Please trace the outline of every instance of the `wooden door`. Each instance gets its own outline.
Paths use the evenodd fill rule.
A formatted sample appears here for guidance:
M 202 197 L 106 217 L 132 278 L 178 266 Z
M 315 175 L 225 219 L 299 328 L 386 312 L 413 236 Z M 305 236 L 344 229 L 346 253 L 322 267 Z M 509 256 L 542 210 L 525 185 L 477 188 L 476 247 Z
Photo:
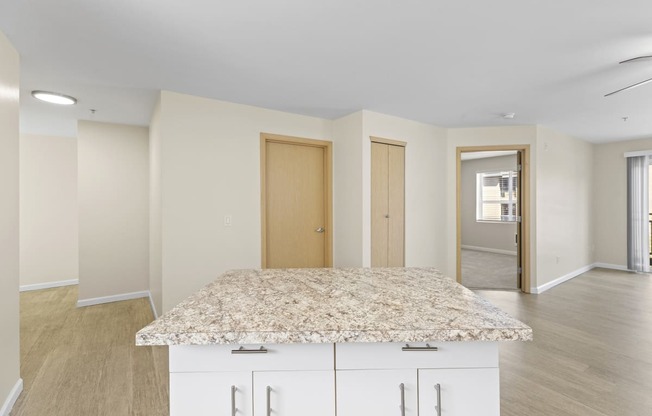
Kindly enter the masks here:
M 402 146 L 376 142 L 371 142 L 371 259 L 372 267 L 404 267 L 404 205 L 405 183 L 404 177 L 405 167 L 405 148 Z
M 371 145 L 371 248 L 371 263 L 372 267 L 388 267 L 389 213 L 389 158 L 388 145 L 372 142 Z
M 401 146 L 388 145 L 388 150 L 389 158 L 388 162 L 389 166 L 388 191 L 389 196 L 388 247 L 388 267 L 404 267 L 404 208 L 405 182 L 404 178 L 405 166 L 405 148 Z
M 522 186 L 522 174 L 523 170 L 522 151 L 517 151 L 517 161 L 516 188 L 517 195 L 516 196 L 516 239 L 517 261 L 517 271 L 516 276 L 517 280 L 516 284 L 518 289 L 522 289 L 522 274 L 523 270 L 522 257 L 522 203 L 522 197 L 523 193 L 521 192 Z
M 330 222 L 330 147 L 321 142 L 304 140 L 298 141 L 269 140 L 264 138 L 262 142 L 264 159 L 263 186 L 263 268 L 290 268 L 327 267 L 331 265 L 330 246 L 331 237 Z

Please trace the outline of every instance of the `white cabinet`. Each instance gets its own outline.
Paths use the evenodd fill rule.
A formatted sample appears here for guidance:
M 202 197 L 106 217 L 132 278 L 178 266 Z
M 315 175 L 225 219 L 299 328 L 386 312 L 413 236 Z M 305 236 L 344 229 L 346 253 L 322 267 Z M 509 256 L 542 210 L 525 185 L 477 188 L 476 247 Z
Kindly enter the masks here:
M 170 416 L 343 416 L 500 416 L 499 390 L 498 347 L 497 342 L 444 342 L 431 344 L 379 343 L 257 345 L 251 346 L 170 346 Z
M 253 372 L 254 398 L 254 416 L 267 416 L 271 415 L 286 416 L 335 416 L 335 382 L 334 371 L 325 371 L 285 371 Z
M 272 415 L 295 416 L 335 416 L 335 386 L 334 371 L 276 371 L 250 372 L 216 372 L 170 373 L 170 415 L 175 416 L 267 416 Z
M 224 345 L 202 346 L 170 346 L 170 416 L 335 416 L 334 344 L 313 344 L 309 345 L 289 344 L 285 345 L 256 345 L 234 346 Z
M 345 370 L 337 371 L 337 416 L 358 416 L 363 415 L 386 416 L 417 416 L 417 371 L 408 369 L 400 369 L 396 370 Z
M 214 416 L 219 415 L 238 416 L 251 415 L 252 394 L 251 383 L 251 372 L 211 372 L 203 373 L 198 372 L 194 373 L 170 373 L 170 414 L 174 416 Z
M 418 369 L 419 389 L 419 416 L 455 416 L 478 415 L 500 415 L 499 376 L 498 368 L 482 368 L 478 369 Z
M 379 416 L 500 416 L 499 389 L 498 348 L 496 343 L 477 342 L 463 343 L 448 343 L 422 344 L 387 343 L 377 344 L 337 344 L 336 366 L 337 416 L 373 415 Z

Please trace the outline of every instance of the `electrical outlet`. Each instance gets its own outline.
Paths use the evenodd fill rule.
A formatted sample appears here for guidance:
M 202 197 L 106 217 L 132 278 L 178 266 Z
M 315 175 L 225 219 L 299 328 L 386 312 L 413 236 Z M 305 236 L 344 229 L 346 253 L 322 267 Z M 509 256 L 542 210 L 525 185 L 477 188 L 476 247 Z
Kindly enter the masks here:
M 232 216 L 230 215 L 225 215 L 224 218 L 224 226 L 227 227 L 228 227 L 232 226 Z

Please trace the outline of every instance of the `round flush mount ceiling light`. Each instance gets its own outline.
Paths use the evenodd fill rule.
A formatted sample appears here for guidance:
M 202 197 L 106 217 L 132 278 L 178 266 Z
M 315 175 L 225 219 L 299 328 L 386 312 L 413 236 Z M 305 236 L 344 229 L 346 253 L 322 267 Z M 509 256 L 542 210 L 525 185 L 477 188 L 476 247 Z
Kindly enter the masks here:
M 77 103 L 77 99 L 73 97 L 57 93 L 45 91 L 36 90 L 31 93 L 33 97 L 39 100 L 44 101 L 50 103 L 62 105 L 73 105 Z

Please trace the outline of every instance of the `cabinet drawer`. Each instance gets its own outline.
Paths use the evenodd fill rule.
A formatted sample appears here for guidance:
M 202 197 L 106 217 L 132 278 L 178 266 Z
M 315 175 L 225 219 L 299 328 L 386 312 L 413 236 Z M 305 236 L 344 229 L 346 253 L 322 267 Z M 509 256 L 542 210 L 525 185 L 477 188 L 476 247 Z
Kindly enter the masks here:
M 334 370 L 334 344 L 257 344 L 255 345 L 177 345 L 169 347 L 170 372 L 251 371 L 294 370 Z M 238 351 L 241 347 L 245 351 Z
M 406 343 L 354 343 L 336 344 L 336 369 L 387 369 L 416 368 L 491 368 L 498 367 L 498 342 L 431 342 L 427 344 L 438 349 L 425 349 L 427 343 L 408 343 L 409 349 L 405 351 Z

